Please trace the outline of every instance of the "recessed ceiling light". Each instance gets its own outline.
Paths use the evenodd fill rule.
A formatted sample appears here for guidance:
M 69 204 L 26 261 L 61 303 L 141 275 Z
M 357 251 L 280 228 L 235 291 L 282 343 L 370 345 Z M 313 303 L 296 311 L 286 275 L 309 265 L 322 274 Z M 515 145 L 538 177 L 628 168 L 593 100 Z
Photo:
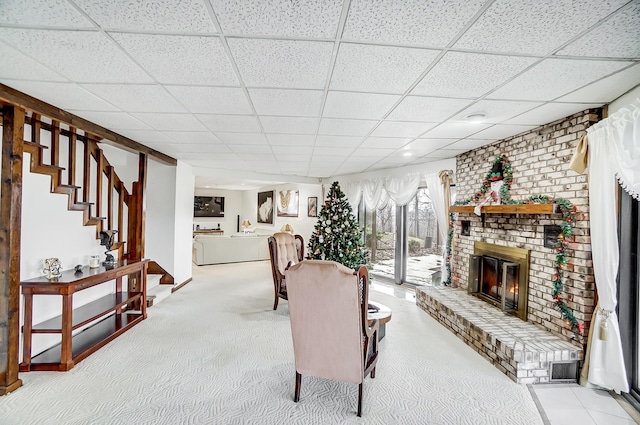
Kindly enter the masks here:
M 408 151 L 407 151 L 403 153 L 403 156 L 407 157 L 412 156 L 412 152 Z
M 486 116 L 484 113 L 475 113 L 468 115 L 465 117 L 468 121 L 470 123 L 474 123 L 474 124 L 483 122 Z
M 210 188 L 210 186 L 203 186 L 206 188 Z

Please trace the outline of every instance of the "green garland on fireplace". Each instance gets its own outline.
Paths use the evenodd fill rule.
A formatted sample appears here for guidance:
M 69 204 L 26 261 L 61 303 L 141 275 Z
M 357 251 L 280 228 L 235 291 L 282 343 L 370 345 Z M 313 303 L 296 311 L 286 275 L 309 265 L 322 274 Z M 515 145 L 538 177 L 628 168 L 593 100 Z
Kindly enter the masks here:
M 556 256 L 554 264 L 553 289 L 553 300 L 556 307 L 561 313 L 562 317 L 571 325 L 571 329 L 577 329 L 581 335 L 583 331 L 583 325 L 578 322 L 573 312 L 562 299 L 563 279 L 563 271 L 567 264 L 567 255 L 566 251 L 569 247 L 569 240 L 573 235 L 573 228 L 575 224 L 575 218 L 574 214 L 575 208 L 569 200 L 562 198 L 554 198 L 544 195 L 532 195 L 525 201 L 518 201 L 511 198 L 509 192 L 513 179 L 512 167 L 506 156 L 501 155 L 496 157 L 493 164 L 501 163 L 503 172 L 503 184 L 500 190 L 501 199 L 503 204 L 517 205 L 522 204 L 544 204 L 555 203 L 559 208 L 562 215 L 561 232 L 558 236 L 558 242 L 556 248 Z M 446 250 L 447 254 L 446 265 L 448 277 L 444 284 L 451 285 L 451 263 L 452 244 L 455 221 L 455 213 L 449 213 L 449 227 Z M 460 201 L 456 201 L 455 205 L 468 205 L 479 201 L 485 198 L 487 193 L 490 189 L 492 174 L 490 170 L 485 177 L 482 185 L 478 192 L 471 197 Z M 497 197 L 490 193 L 493 199 L 497 201 Z

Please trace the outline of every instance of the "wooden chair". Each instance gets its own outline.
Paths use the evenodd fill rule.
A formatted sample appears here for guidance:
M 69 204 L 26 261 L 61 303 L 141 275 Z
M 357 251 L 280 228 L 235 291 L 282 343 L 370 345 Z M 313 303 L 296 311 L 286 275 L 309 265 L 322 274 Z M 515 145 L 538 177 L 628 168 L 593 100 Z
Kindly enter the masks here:
M 303 260 L 304 252 L 304 241 L 301 235 L 293 235 L 283 232 L 279 232 L 268 238 L 268 241 L 274 286 L 275 294 L 275 298 L 273 310 L 277 310 L 279 298 L 287 299 L 287 289 L 285 279 L 285 271 L 290 265 L 298 263 Z
M 306 260 L 289 268 L 286 273 L 289 307 L 295 359 L 296 377 L 294 401 L 299 402 L 302 375 L 309 375 L 351 383 L 359 384 L 358 408 L 357 415 L 362 416 L 363 382 L 368 373 L 374 379 L 378 353 L 379 320 L 368 321 L 368 273 L 365 266 L 360 266 L 356 272 L 334 261 Z

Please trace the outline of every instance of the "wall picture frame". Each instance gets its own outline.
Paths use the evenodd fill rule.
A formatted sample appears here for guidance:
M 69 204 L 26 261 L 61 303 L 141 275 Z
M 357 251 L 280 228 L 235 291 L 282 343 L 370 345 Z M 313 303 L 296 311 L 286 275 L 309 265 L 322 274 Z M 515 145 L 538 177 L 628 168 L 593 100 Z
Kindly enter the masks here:
M 299 203 L 299 190 L 279 190 L 278 193 L 277 216 L 282 217 L 298 217 Z
M 308 217 L 317 217 L 318 215 L 317 200 L 319 199 L 316 197 L 309 197 L 308 200 Z
M 274 191 L 267 191 L 263 192 L 259 192 L 257 202 L 257 223 L 273 224 L 274 208 Z

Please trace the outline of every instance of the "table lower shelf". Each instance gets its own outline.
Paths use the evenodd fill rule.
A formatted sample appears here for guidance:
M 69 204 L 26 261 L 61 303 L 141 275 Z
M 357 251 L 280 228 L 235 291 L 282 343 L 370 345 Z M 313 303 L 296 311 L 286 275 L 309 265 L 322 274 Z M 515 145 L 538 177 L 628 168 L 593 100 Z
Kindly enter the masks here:
M 60 363 L 61 355 L 61 344 L 58 344 L 35 356 L 31 360 L 29 364 L 21 363 L 19 369 L 22 372 L 33 371 L 65 371 L 69 370 L 76 364 L 144 319 L 140 312 L 127 312 L 120 314 L 113 314 L 80 332 L 72 337 L 72 364 L 64 364 Z

